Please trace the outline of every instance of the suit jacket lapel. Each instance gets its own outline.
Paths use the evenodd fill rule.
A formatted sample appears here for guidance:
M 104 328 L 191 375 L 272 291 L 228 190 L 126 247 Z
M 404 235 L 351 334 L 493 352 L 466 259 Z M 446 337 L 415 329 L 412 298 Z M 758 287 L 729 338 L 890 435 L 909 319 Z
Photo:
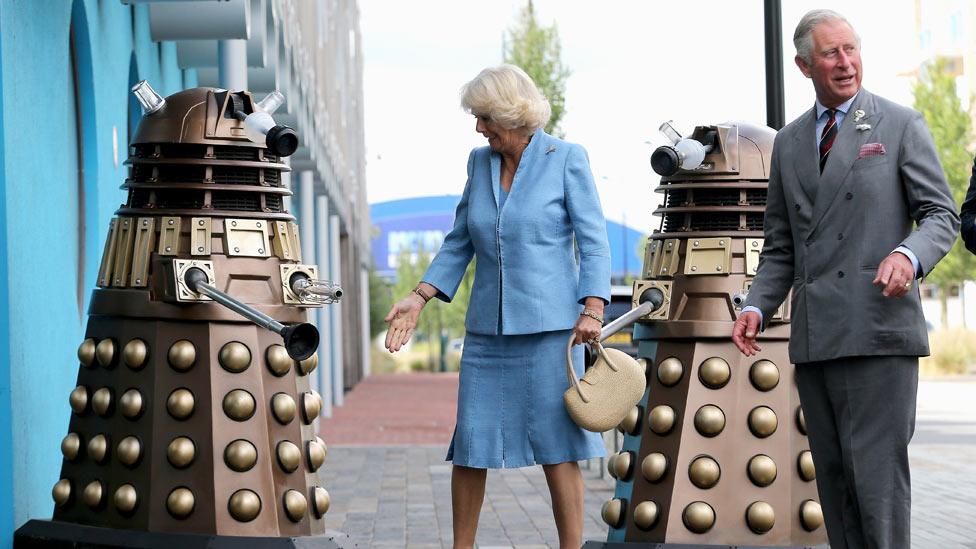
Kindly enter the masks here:
M 812 108 L 801 118 L 802 122 L 797 129 L 795 136 L 794 169 L 801 188 L 812 204 L 817 196 L 817 188 L 819 176 L 817 145 L 815 137 L 816 109 Z
M 490 162 L 490 171 L 494 201 L 496 206 L 496 212 L 499 205 L 499 199 L 501 190 L 500 187 L 500 176 L 501 158 L 500 154 L 493 151 L 491 151 L 489 156 Z
M 514 184 L 521 179 L 520 176 L 529 172 L 532 165 L 538 156 L 543 155 L 543 142 L 546 138 L 547 134 L 546 135 L 541 127 L 535 131 L 531 140 L 522 155 L 506 202 L 507 205 L 512 198 L 512 194 L 516 193 L 518 188 L 525 185 L 525 183 L 518 185 Z M 501 189 L 500 184 L 501 155 L 492 151 L 491 156 L 491 166 L 492 186 L 495 200 L 496 208 L 499 206 Z
M 817 192 L 810 231 L 814 231 L 844 184 L 862 146 L 871 134 L 870 130 L 863 131 L 855 129 L 857 125 L 864 124 L 874 126 L 881 120 L 881 114 L 876 111 L 872 95 L 862 88 L 842 123 L 820 178 L 820 186 Z M 865 111 L 865 116 L 856 122 L 854 113 L 858 110 Z

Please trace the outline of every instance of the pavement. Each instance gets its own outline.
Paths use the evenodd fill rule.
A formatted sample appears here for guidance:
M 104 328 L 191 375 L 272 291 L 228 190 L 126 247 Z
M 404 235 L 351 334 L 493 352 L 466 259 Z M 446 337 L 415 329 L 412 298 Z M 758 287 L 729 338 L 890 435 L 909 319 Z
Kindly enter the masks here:
M 443 461 L 454 427 L 457 374 L 372 375 L 347 394 L 344 406 L 336 408 L 332 418 L 322 420 L 318 429 L 330 448 L 321 476 L 332 497 L 332 506 L 326 517 L 326 527 L 344 532 L 361 548 L 450 548 L 452 544 L 450 492 L 450 463 Z M 919 387 L 916 432 L 910 448 L 913 491 L 913 549 L 976 549 L 976 377 L 948 381 L 922 380 Z M 558 547 L 547 486 L 540 466 L 518 469 L 490 470 L 477 538 L 479 549 Z M 585 487 L 584 540 L 604 540 L 608 529 L 600 517 L 600 507 L 613 494 L 613 480 L 603 472 L 601 462 L 583 463 Z

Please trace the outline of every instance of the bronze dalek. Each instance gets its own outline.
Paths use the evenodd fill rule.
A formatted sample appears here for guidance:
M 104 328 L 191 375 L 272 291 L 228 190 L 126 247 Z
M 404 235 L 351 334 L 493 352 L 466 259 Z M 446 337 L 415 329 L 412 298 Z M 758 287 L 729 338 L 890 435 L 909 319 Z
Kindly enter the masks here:
M 258 103 L 249 93 L 197 87 L 162 98 L 144 81 L 133 88 L 145 112 L 130 147 L 127 201 L 112 219 L 90 308 L 86 337 L 78 349 L 79 370 L 77 386 L 70 394 L 71 420 L 61 446 L 64 459 L 60 479 L 53 488 L 54 520 L 30 522 L 15 533 L 15 547 L 217 547 L 236 543 L 248 547 L 337 547 L 322 522 L 331 500 L 317 473 L 325 460 L 327 449 L 312 427 L 323 403 L 307 379 L 317 365 L 318 331 L 306 321 L 306 309 L 338 300 L 342 289 L 317 279 L 317 266 L 302 263 L 297 224 L 282 203 L 290 193 L 280 178 L 289 168 L 280 160 L 294 152 L 299 142 L 293 129 L 275 124 L 271 115 L 284 98 L 276 91 Z
M 744 357 L 731 342 L 731 328 L 751 283 L 763 245 L 762 225 L 774 131 L 765 127 L 737 124 L 696 127 L 690 138 L 682 139 L 668 123 L 661 128 L 673 143 L 657 149 L 650 160 L 655 171 L 663 176 L 658 190 L 666 199 L 655 215 L 663 216 L 662 228 L 649 236 L 641 278 L 634 283 L 634 316 L 640 317 L 633 334 L 648 376 L 645 397 L 618 428 L 624 432 L 623 450 L 609 458 L 609 473 L 617 479 L 614 497 L 603 506 L 602 515 L 610 527 L 607 542 L 588 542 L 587 547 L 631 547 L 631 542 L 659 547 L 806 547 L 827 544 L 813 466 L 788 351 L 789 313 L 784 306 L 761 335 L 763 350 L 757 357 Z

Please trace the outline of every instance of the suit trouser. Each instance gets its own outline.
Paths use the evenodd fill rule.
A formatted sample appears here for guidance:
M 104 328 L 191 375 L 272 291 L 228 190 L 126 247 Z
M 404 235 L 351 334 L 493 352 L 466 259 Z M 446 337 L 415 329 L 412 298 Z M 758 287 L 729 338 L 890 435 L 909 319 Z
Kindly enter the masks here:
M 846 357 L 828 361 L 798 364 L 796 368 L 797 386 L 805 418 L 827 532 L 832 549 L 883 548 L 908 549 L 910 545 L 911 484 L 907 448 L 914 431 L 918 374 L 918 357 L 893 356 Z

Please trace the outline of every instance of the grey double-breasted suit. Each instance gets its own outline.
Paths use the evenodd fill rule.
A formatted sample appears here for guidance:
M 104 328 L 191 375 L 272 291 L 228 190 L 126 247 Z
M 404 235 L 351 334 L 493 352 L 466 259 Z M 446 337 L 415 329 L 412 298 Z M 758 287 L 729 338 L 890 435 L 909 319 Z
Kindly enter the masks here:
M 910 547 L 911 489 L 907 447 L 913 433 L 917 384 L 917 357 L 928 354 L 927 332 L 917 285 L 904 297 L 883 297 L 881 287 L 873 284 L 880 262 L 900 245 L 915 254 L 922 274 L 928 273 L 949 250 L 959 229 L 959 217 L 923 116 L 861 89 L 841 124 L 821 175 L 819 171 L 815 108 L 809 111 L 780 131 L 775 140 L 764 225 L 765 243 L 746 305 L 760 308 L 766 323 L 792 288 L 790 359 L 796 364 L 796 379 L 816 469 L 818 489 L 832 549 Z

